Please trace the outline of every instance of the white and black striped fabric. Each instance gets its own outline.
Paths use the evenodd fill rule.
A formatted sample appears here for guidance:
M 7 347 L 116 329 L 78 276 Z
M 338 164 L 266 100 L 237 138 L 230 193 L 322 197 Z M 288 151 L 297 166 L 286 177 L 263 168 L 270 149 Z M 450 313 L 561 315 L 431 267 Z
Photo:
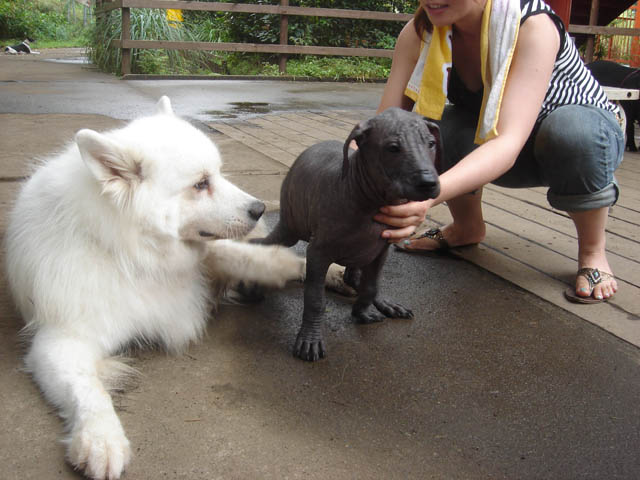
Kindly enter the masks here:
M 571 105 L 591 105 L 607 110 L 619 116 L 619 107 L 609 101 L 603 90 L 585 66 L 573 41 L 569 36 L 562 21 L 548 5 L 541 0 L 521 0 L 521 24 L 530 16 L 543 13 L 549 15 L 554 22 L 560 33 L 561 43 L 552 74 L 550 82 L 538 119 L 540 121 L 560 106 Z

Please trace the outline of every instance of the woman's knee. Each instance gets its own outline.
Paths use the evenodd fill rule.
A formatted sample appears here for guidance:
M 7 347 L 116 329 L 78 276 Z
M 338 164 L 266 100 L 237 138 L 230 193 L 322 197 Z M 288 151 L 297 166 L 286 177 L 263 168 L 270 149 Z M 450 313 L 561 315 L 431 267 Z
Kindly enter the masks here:
M 535 146 L 535 157 L 542 170 L 551 192 L 557 195 L 583 195 L 599 192 L 613 182 L 615 170 L 621 161 L 624 145 L 622 132 L 612 113 L 597 108 L 573 105 L 559 108 L 543 120 L 536 135 Z

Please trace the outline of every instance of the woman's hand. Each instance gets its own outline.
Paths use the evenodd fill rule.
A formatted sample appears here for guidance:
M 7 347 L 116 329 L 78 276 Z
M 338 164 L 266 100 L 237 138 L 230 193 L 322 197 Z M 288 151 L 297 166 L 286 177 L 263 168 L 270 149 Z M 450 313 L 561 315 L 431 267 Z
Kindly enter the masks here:
M 411 201 L 403 204 L 390 206 L 385 206 L 380 209 L 380 213 L 374 216 L 374 220 L 394 228 L 389 229 L 382 231 L 382 237 L 387 239 L 392 243 L 398 242 L 414 233 L 416 229 L 425 219 L 428 209 L 432 206 L 433 200 L 429 200 L 421 202 Z

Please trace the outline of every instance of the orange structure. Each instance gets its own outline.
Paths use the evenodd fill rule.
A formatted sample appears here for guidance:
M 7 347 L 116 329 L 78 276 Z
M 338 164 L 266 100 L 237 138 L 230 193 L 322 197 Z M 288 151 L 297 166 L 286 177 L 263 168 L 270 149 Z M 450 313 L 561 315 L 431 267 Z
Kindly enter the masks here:
M 630 60 L 630 66 L 636 68 L 640 67 L 640 40 L 637 36 L 635 37 L 631 37 Z M 633 28 L 640 28 L 640 19 L 638 13 L 639 8 L 637 3 L 628 9 L 633 11 L 634 15 L 634 21 Z
M 547 0 L 546 2 L 563 21 L 566 29 L 568 29 L 570 21 L 571 8 L 572 4 L 572 0 Z
M 598 58 L 614 61 L 620 63 L 636 68 L 640 67 L 640 38 L 636 36 L 610 35 L 597 35 L 596 40 L 597 49 L 596 52 Z M 638 14 L 639 6 L 634 4 L 621 13 L 610 25 L 620 28 L 640 28 L 640 17 Z

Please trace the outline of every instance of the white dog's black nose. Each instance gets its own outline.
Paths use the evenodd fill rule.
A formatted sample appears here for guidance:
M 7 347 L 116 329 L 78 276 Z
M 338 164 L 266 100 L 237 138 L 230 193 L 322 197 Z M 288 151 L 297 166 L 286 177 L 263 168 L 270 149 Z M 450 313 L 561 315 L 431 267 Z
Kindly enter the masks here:
M 259 220 L 263 214 L 266 208 L 264 203 L 259 201 L 253 201 L 249 207 L 248 212 L 250 218 L 255 221 Z

